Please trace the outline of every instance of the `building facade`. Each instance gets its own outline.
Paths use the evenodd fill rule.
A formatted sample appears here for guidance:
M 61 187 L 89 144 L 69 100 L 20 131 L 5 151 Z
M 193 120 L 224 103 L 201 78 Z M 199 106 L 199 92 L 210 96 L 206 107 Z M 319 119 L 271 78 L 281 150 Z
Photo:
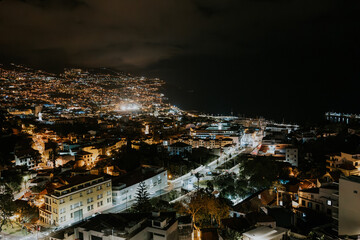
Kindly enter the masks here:
M 299 198 L 299 207 L 303 207 L 308 208 L 327 215 L 337 221 L 338 217 L 339 187 L 337 183 L 332 183 L 330 184 L 325 184 L 318 188 L 312 188 L 300 190 L 298 194 Z
M 287 162 L 291 164 L 293 166 L 298 167 L 298 149 L 296 148 L 290 147 L 292 148 L 286 148 L 286 154 L 285 152 L 286 162 Z
M 176 142 L 178 143 L 171 144 L 168 148 L 169 155 L 185 155 L 187 153 L 191 153 L 192 151 L 192 146 L 185 143 L 180 142 Z
M 356 175 L 360 175 L 360 154 L 350 154 L 342 152 L 339 156 L 338 154 L 330 155 L 326 161 L 326 167 L 329 172 L 334 171 L 341 171 L 345 176 Z
M 126 208 L 126 205 L 130 206 L 131 202 L 135 201 L 138 188 L 140 182 L 144 182 L 147 188 L 147 192 L 151 195 L 156 194 L 156 193 L 160 194 L 162 190 L 168 186 L 168 178 L 167 171 L 162 168 L 158 168 L 149 166 L 144 166 L 140 169 L 138 169 L 133 172 L 120 177 L 114 179 L 112 188 L 113 204 L 116 205 L 124 204 Z
M 348 177 L 343 177 L 339 179 L 339 218 L 338 233 L 340 237 L 345 235 L 352 236 L 360 235 L 360 176 L 350 176 Z
M 67 185 L 55 189 L 53 193 L 45 195 L 44 198 L 45 205 L 41 208 L 39 213 L 41 222 L 47 224 L 60 226 L 80 221 L 96 213 L 98 213 L 112 207 L 112 188 L 111 179 L 105 179 L 103 177 L 92 175 L 78 175 L 69 179 Z

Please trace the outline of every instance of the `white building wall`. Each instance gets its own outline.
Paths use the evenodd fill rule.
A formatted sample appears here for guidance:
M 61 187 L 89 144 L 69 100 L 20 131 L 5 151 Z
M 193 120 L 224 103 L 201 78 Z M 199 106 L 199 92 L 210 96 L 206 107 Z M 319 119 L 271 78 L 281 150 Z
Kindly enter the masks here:
M 339 181 L 339 220 L 338 235 L 360 235 L 360 177 L 356 176 L 351 176 L 352 180 L 348 178 L 341 178 Z
M 139 183 L 129 186 L 120 190 L 116 190 L 116 186 L 113 187 L 113 203 L 114 205 L 125 204 L 130 202 L 136 199 L 136 194 L 138 189 Z M 144 180 L 145 183 L 147 187 L 147 192 L 151 195 L 160 190 L 165 188 L 168 185 L 167 180 L 167 171 L 163 171 L 148 179 Z
M 32 157 L 26 157 L 18 158 L 15 154 L 15 165 L 18 166 L 27 166 L 28 168 L 35 167 L 35 159 L 34 161 Z
M 298 149 L 296 148 L 286 148 L 286 162 L 288 162 L 293 166 L 299 167 L 298 166 Z

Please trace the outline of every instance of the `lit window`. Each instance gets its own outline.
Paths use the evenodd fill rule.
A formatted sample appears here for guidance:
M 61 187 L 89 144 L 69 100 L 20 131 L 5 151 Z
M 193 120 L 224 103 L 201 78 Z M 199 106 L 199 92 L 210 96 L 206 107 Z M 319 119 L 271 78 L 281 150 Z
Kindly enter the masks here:
M 331 200 L 327 200 L 327 205 L 331 206 L 332 205 L 332 201 Z

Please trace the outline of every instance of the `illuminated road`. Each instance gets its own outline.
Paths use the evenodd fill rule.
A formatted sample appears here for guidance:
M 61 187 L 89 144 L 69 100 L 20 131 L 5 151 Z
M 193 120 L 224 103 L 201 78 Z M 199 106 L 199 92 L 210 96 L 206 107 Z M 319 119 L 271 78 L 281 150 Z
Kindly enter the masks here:
M 239 148 L 238 146 L 233 148 L 229 151 L 207 165 L 203 165 L 173 180 L 169 180 L 169 185 L 166 187 L 150 195 L 150 198 L 158 197 L 169 192 L 173 190 L 178 190 L 182 188 L 190 191 L 189 193 L 185 194 L 170 202 L 173 203 L 181 200 L 196 190 L 195 186 L 196 186 L 197 179 L 195 176 L 196 173 L 199 173 L 206 177 L 202 178 L 203 179 L 211 180 L 213 176 L 208 176 L 207 173 L 215 170 L 215 169 L 223 164 L 232 160 L 239 155 L 249 153 L 253 150 L 254 146 L 256 146 L 261 143 L 261 138 L 254 138 L 253 146 L 249 148 Z M 18 237 L 10 235 L 4 235 L 5 239 L 13 239 L 15 240 L 20 239 L 31 240 L 40 239 L 44 239 L 50 232 L 46 232 L 32 233 L 25 237 Z M 102 212 L 103 213 L 119 213 L 124 211 L 132 206 L 136 202 L 133 200 L 124 204 L 120 204 Z M 237 173 L 239 170 L 239 166 L 238 164 L 227 170 L 227 172 L 233 172 Z

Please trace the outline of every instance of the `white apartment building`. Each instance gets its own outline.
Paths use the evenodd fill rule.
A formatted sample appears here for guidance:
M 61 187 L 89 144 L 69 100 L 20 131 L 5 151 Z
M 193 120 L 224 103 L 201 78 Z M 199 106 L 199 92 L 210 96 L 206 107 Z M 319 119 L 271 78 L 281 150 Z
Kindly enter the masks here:
M 168 180 L 167 171 L 162 168 L 153 167 L 151 166 L 143 165 L 142 167 L 128 174 L 113 179 L 112 193 L 113 203 L 115 205 L 124 204 L 129 206 L 132 201 L 136 200 L 136 195 L 138 188 L 140 182 L 144 181 L 147 188 L 147 192 L 151 195 L 157 192 L 161 192 L 168 184 Z
M 192 146 L 188 145 L 188 144 L 181 142 L 176 142 L 178 143 L 171 144 L 168 148 L 169 155 L 184 155 L 186 153 L 191 153 L 192 151 Z
M 299 207 L 303 207 L 311 209 L 325 214 L 331 217 L 336 220 L 338 219 L 338 215 L 339 187 L 337 183 L 332 183 L 328 184 L 325 184 L 318 188 L 311 188 L 298 191 L 299 199 Z
M 155 212 L 151 213 L 129 213 L 107 214 L 101 214 L 91 219 L 76 226 L 65 229 L 50 235 L 50 240 L 72 240 L 76 239 L 89 240 L 174 240 L 178 239 L 178 223 L 175 212 Z
M 350 154 L 342 152 L 340 153 L 342 154 L 338 155 L 337 154 L 329 156 L 329 157 L 326 161 L 328 171 L 333 171 L 340 170 L 345 176 L 356 175 L 360 175 L 360 154 Z
M 293 166 L 298 167 L 298 150 L 297 148 L 289 147 L 291 148 L 286 148 L 285 156 L 286 162 L 290 163 Z
M 15 165 L 18 166 L 27 166 L 28 168 L 32 168 L 36 166 L 36 162 L 34 158 L 30 155 L 24 155 L 17 157 L 19 156 L 15 155 Z
M 67 180 L 68 184 L 55 189 L 53 193 L 50 193 L 44 196 L 45 204 L 39 211 L 40 221 L 47 224 L 60 226 L 77 222 L 94 214 L 106 210 L 112 206 L 112 188 L 111 179 L 104 179 L 104 177 L 93 175 L 77 175 Z
M 347 177 L 343 177 L 339 179 L 339 219 L 338 232 L 339 236 L 345 236 L 343 235 L 354 236 L 360 236 L 360 176 L 349 176 Z

